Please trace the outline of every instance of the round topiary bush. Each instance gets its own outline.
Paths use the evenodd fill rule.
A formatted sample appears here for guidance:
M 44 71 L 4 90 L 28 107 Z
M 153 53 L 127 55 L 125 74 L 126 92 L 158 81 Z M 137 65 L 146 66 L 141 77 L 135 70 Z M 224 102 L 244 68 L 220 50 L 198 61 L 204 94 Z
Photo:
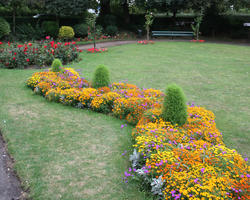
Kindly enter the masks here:
M 163 110 L 162 114 L 162 118 L 166 121 L 170 122 L 174 125 L 178 124 L 180 126 L 184 125 L 187 120 L 187 115 L 188 117 L 187 111 L 186 98 L 184 94 L 184 93 L 180 87 L 174 84 L 170 85 L 169 85 L 166 90 L 166 95 L 164 99 Z
M 95 88 L 108 87 L 110 83 L 109 71 L 108 71 L 107 67 L 103 65 L 99 65 L 96 69 L 94 73 L 94 75 L 92 83 L 93 87 Z
M 4 35 L 5 36 L 9 35 L 10 31 L 10 25 L 9 24 L 4 18 L 0 17 L 0 37 L 1 39 Z
M 62 68 L 63 65 L 62 64 L 60 60 L 58 59 L 54 59 L 51 66 L 51 70 L 54 72 L 60 72 Z
M 75 36 L 78 37 L 86 37 L 88 34 L 88 25 L 86 24 L 77 24 L 73 27 L 75 34 Z
M 105 31 L 108 35 L 113 36 L 115 36 L 118 32 L 118 28 L 117 27 L 113 25 L 108 25 L 110 26 L 107 26 Z
M 59 29 L 59 33 L 58 37 L 64 39 L 71 39 L 73 38 L 75 34 L 73 28 L 69 26 L 63 26 Z
M 54 21 L 44 21 L 42 24 L 42 29 L 45 33 L 48 36 L 57 37 L 59 29 L 59 26 L 58 22 Z

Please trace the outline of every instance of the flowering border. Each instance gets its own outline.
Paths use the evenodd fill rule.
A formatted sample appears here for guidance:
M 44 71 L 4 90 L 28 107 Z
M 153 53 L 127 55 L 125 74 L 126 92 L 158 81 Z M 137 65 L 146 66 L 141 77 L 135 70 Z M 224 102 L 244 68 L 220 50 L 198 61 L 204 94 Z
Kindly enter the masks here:
M 46 99 L 75 107 L 91 109 L 97 112 L 110 113 L 121 119 L 126 119 L 130 124 L 137 124 L 132 133 L 135 142 L 133 146 L 134 150 L 132 155 L 130 155 L 131 167 L 124 174 L 123 180 L 127 182 L 135 178 L 141 180 L 144 184 L 151 188 L 152 193 L 162 199 L 189 199 L 193 200 L 202 199 L 249 199 L 249 188 L 250 168 L 247 164 L 247 158 L 244 158 L 233 149 L 227 148 L 223 142 L 222 135 L 216 127 L 215 118 L 214 114 L 204 108 L 192 105 L 188 106 L 188 119 L 185 125 L 182 126 L 172 125 L 161 118 L 162 106 L 164 95 L 161 91 L 153 89 L 141 89 L 134 85 L 122 83 L 114 83 L 108 87 L 96 89 L 92 88 L 89 82 L 83 78 L 81 78 L 77 72 L 70 68 L 66 68 L 59 72 L 43 72 L 35 73 L 27 81 L 27 86 L 33 89 L 35 93 L 43 95 Z M 126 127 L 122 124 L 121 128 Z

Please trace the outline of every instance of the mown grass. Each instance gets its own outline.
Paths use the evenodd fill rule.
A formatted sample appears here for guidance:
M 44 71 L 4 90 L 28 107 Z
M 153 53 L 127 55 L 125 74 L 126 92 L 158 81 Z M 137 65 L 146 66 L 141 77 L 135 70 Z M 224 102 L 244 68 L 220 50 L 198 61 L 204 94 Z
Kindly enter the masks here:
M 189 102 L 194 102 L 211 110 L 215 113 L 217 126 L 222 133 L 226 144 L 231 148 L 237 149 L 241 154 L 250 156 L 249 136 L 250 134 L 250 108 L 249 104 L 250 100 L 250 47 L 224 44 L 202 43 L 178 42 L 160 42 L 153 45 L 147 45 L 145 46 L 134 44 L 127 45 L 110 48 L 108 53 L 100 54 L 83 54 L 81 63 L 73 65 L 77 69 L 81 68 L 83 74 L 86 78 L 91 79 L 95 67 L 100 64 L 104 64 L 110 69 L 112 81 L 127 81 L 140 87 L 159 89 L 165 91 L 166 86 L 171 83 L 175 83 L 179 85 L 183 88 Z
M 112 117 L 85 110 L 76 109 L 47 101 L 40 96 L 34 95 L 31 90 L 25 87 L 25 80 L 34 72 L 40 70 L 8 70 L 0 69 L 0 127 L 8 144 L 9 151 L 16 161 L 15 167 L 25 186 L 29 188 L 30 196 L 34 199 L 147 199 L 144 192 L 139 192 L 135 184 L 125 185 L 121 183 L 121 176 L 128 166 L 127 157 L 122 157 L 121 153 L 131 146 L 130 135 L 132 129 L 131 125 L 121 130 L 120 125 L 126 123 Z M 164 90 L 169 83 L 176 83 L 183 88 L 189 101 L 193 101 L 213 111 L 216 115 L 217 126 L 223 132 L 225 143 L 231 148 L 235 148 L 244 155 L 249 155 L 250 111 L 250 81 L 249 77 L 250 69 L 249 47 L 230 45 L 208 44 L 195 44 L 187 42 L 163 42 L 152 45 L 142 46 L 133 44 L 110 48 L 109 52 L 101 54 L 92 54 L 82 53 L 82 62 L 72 65 L 77 69 L 81 69 L 83 76 L 90 80 L 97 65 L 104 64 L 110 69 L 112 81 L 127 81 L 140 87 L 153 88 Z
M 37 200 L 60 199 L 115 199 L 151 199 L 145 197 L 145 193 L 139 192 L 138 187 L 134 184 L 129 185 L 122 183 L 122 176 L 124 172 L 128 167 L 128 154 L 125 156 L 120 155 L 126 150 L 131 148 L 130 134 L 133 127 L 129 126 L 121 129 L 121 125 L 126 123 L 112 117 L 86 110 L 82 110 L 69 107 L 54 103 L 48 102 L 40 96 L 34 95 L 32 91 L 25 87 L 25 81 L 35 70 L 0 70 L 0 83 L 1 87 L 0 98 L 0 125 L 5 138 L 8 143 L 8 148 L 10 153 L 16 161 L 15 168 L 22 180 L 25 187 L 29 189 L 30 197 Z

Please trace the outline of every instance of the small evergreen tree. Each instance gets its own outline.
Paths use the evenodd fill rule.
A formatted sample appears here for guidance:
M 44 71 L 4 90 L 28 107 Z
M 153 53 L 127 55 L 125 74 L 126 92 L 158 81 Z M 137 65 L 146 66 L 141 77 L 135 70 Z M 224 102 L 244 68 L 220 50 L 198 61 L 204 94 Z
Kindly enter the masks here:
M 54 61 L 52 63 L 51 67 L 53 72 L 60 72 L 63 65 L 62 64 L 60 60 L 58 59 L 54 59 Z
M 169 85 L 166 90 L 166 95 L 164 101 L 162 117 L 165 121 L 171 122 L 173 125 L 177 124 L 180 126 L 184 125 L 187 119 L 188 114 L 187 113 L 187 108 L 185 95 L 180 87 L 174 84 L 170 85 Z
M 100 65 L 96 68 L 93 79 L 92 84 L 94 88 L 107 87 L 109 86 L 110 82 L 109 72 L 106 66 L 102 65 Z

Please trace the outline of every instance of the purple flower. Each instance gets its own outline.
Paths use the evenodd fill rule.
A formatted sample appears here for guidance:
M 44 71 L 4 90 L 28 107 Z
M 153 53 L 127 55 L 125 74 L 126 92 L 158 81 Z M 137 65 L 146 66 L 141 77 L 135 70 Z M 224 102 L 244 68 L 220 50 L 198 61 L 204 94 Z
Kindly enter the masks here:
M 194 182 L 197 183 L 198 182 L 198 178 L 194 179 Z
M 248 160 L 248 158 L 243 159 L 247 162 Z
M 201 171 L 203 174 L 205 170 L 205 168 L 202 168 Z
M 125 127 L 124 126 L 122 123 L 121 128 L 121 129 Z

